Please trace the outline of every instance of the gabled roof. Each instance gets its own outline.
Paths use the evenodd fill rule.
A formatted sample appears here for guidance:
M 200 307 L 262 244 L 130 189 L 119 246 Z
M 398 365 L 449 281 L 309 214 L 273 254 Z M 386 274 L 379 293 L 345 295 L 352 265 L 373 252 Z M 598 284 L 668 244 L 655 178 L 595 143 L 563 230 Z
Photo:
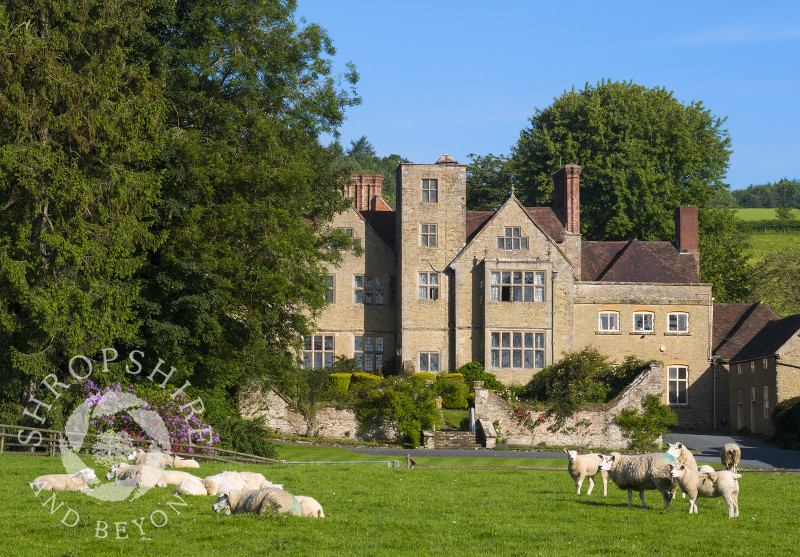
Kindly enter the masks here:
M 680 283 L 700 283 L 699 276 L 698 262 L 694 254 L 681 254 L 672 242 L 662 241 L 632 241 L 582 241 L 581 264 L 581 279 L 585 281 Z
M 800 333 L 800 314 L 769 322 L 759 331 L 731 358 L 731 361 L 745 361 L 768 356 L 780 353 L 782 347 L 792 338 Z
M 564 226 L 552 208 L 546 207 L 523 207 L 535 224 L 546 234 L 556 242 L 562 242 L 565 237 Z M 471 240 L 496 213 L 498 211 L 466 211 L 466 227 L 467 243 Z
M 359 213 L 364 219 L 373 229 L 394 254 L 397 254 L 397 248 L 395 238 L 395 225 L 396 213 L 393 211 L 372 210 L 368 211 L 359 211 Z
M 713 347 L 712 354 L 720 357 L 723 362 L 737 361 L 741 358 L 740 353 L 745 352 L 745 348 L 753 341 L 768 324 L 782 320 L 779 315 L 762 302 L 755 303 L 715 303 L 713 309 L 714 313 L 713 324 Z M 763 344 L 760 340 L 758 344 Z

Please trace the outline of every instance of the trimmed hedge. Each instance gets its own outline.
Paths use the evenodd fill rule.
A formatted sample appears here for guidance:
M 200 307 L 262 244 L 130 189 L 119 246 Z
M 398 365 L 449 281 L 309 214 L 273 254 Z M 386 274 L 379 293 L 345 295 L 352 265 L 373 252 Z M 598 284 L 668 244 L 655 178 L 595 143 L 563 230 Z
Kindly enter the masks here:
M 332 391 L 341 396 L 347 396 L 350 386 L 353 373 L 333 373 L 329 376 Z
M 428 372 L 420 372 L 416 373 L 412 376 L 413 380 L 423 384 L 427 380 L 435 381 L 437 377 L 435 374 Z
M 437 395 L 442 397 L 442 407 L 448 409 L 464 409 L 468 407 L 468 402 L 467 397 L 469 390 L 460 373 L 452 373 L 438 377 L 434 385 L 434 390 Z

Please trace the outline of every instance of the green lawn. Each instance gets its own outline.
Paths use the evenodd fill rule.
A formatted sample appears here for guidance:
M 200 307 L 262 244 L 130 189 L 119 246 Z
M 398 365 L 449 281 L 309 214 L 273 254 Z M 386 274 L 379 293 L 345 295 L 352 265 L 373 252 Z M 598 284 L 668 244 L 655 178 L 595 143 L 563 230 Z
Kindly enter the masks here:
M 627 508 L 627 494 L 611 484 L 605 499 L 599 484 L 591 496 L 577 496 L 567 471 L 525 470 L 509 468 L 395 469 L 379 463 L 345 464 L 261 465 L 203 464 L 198 474 L 205 476 L 225 469 L 256 470 L 293 493 L 314 496 L 324 507 L 326 519 L 290 517 L 265 518 L 249 515 L 216 515 L 211 509 L 212 497 L 184 497 L 187 506 L 178 506 L 169 489 L 155 488 L 134 502 L 110 503 L 98 501 L 80 493 L 55 493 L 41 493 L 38 499 L 27 484 L 37 475 L 64 471 L 59 458 L 7 454 L 0 456 L 0 491 L 4 504 L 0 513 L 0 555 L 48 556 L 53 555 L 316 555 L 639 555 L 646 552 L 673 555 L 781 555 L 796 554 L 798 540 L 797 517 L 800 512 L 800 483 L 794 475 L 747 472 L 741 481 L 740 518 L 729 519 L 722 499 L 700 499 L 700 515 L 688 515 L 688 502 L 679 498 L 664 512 L 657 492 L 647 492 L 648 509 Z M 278 454 L 282 460 L 356 460 L 361 457 L 345 450 L 281 446 Z M 60 523 L 69 507 L 81 518 L 72 528 Z M 149 517 L 162 524 L 161 528 L 153 527 Z M 566 458 L 553 462 L 564 466 Z M 143 524 L 143 537 L 136 523 Z
M 737 209 L 736 211 L 738 218 L 744 221 L 767 220 L 773 220 L 777 219 L 775 209 L 773 208 L 747 208 L 743 209 Z M 792 213 L 796 219 L 800 219 L 800 210 L 796 209 L 792 209 Z

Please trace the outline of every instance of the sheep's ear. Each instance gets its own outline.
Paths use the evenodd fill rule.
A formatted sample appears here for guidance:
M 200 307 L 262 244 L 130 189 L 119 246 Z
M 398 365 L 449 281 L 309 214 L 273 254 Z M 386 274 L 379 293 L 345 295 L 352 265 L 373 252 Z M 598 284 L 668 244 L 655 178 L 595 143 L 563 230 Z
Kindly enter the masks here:
M 565 448 L 562 450 L 567 454 L 569 454 L 569 451 Z

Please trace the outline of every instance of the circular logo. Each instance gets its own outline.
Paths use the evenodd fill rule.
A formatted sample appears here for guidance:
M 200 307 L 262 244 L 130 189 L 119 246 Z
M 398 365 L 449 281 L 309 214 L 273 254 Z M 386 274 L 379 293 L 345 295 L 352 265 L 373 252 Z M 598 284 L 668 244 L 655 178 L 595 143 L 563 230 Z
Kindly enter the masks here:
M 160 416 L 154 411 L 143 408 L 148 404 L 141 399 L 128 393 L 110 391 L 96 400 L 92 397 L 86 399 L 70 416 L 65 425 L 67 440 L 60 438 L 60 450 L 62 463 L 69 474 L 75 474 L 89 467 L 83 462 L 78 453 L 83 445 L 91 422 L 125 411 L 152 441 L 148 452 L 157 458 L 147 458 L 148 463 L 157 462 L 159 468 L 163 468 L 163 460 L 158 457 L 160 453 L 169 453 L 171 448 L 168 430 Z M 131 500 L 138 498 L 149 490 L 151 482 L 139 482 L 135 476 L 128 478 L 113 478 L 114 482 L 97 485 L 86 492 L 90 496 L 106 501 L 122 501 L 132 495 Z M 107 430 L 96 445 L 94 453 L 100 463 L 117 462 L 116 467 L 112 466 L 113 476 L 119 471 L 121 461 L 127 460 L 133 449 L 126 439 L 127 435 Z

